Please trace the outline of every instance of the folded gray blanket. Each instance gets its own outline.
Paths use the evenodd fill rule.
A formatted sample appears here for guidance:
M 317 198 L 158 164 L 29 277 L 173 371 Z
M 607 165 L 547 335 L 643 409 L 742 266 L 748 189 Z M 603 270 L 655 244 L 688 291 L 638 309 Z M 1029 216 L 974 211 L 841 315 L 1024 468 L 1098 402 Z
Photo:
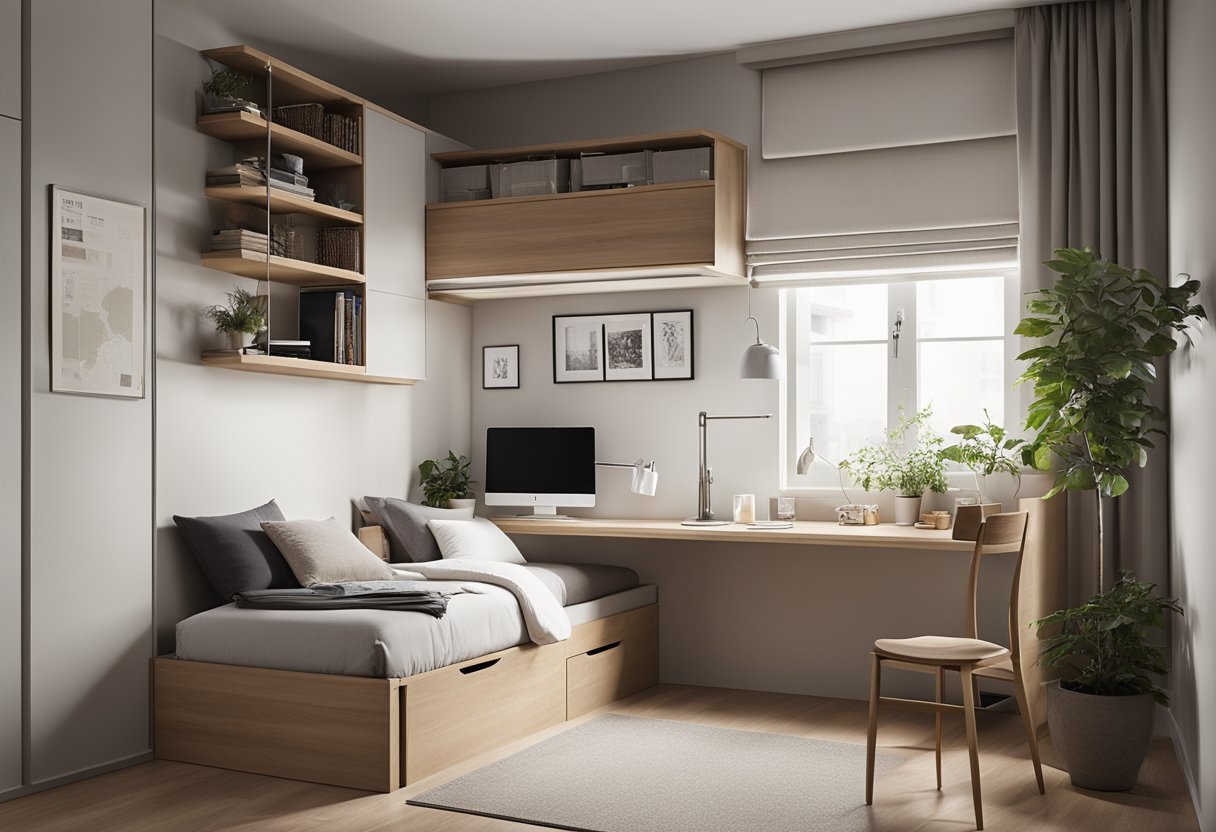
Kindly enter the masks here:
M 233 598 L 238 607 L 257 609 L 302 609 L 313 610 L 336 609 L 380 609 L 421 612 L 440 618 L 444 616 L 451 592 L 440 592 L 417 588 L 417 582 L 376 581 L 317 585 L 307 588 L 254 590 L 237 593 Z

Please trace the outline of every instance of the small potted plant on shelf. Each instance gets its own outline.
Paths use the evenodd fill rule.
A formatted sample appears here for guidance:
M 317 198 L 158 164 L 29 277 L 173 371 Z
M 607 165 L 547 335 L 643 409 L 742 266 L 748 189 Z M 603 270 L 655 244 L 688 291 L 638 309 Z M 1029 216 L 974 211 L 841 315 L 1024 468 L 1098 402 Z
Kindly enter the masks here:
M 1007 473 L 1018 479 L 1020 490 L 1020 455 L 1014 455 L 1025 443 L 1022 439 L 1010 437 L 1004 428 L 993 423 L 985 408 L 983 425 L 966 424 L 952 427 L 950 433 L 959 437 L 959 441 L 942 449 L 942 456 L 947 460 L 961 464 L 971 471 L 975 479 L 978 499 L 982 503 L 988 502 L 986 491 L 987 477 L 997 473 Z
M 1190 319 L 1207 317 L 1202 306 L 1191 303 L 1200 285 L 1191 279 L 1176 287 L 1165 286 L 1146 270 L 1126 268 L 1102 259 L 1091 247 L 1057 249 L 1046 265 L 1060 276 L 1052 287 L 1037 291 L 1015 333 L 1031 338 L 1050 340 L 1022 353 L 1018 359 L 1030 362 L 1019 381 L 1033 383 L 1035 398 L 1028 411 L 1027 429 L 1036 435 L 1020 449 L 1024 463 L 1056 474 L 1045 500 L 1063 491 L 1089 492 L 1095 496 L 1096 546 L 1092 554 L 1098 592 L 1084 605 L 1050 615 L 1041 624 L 1064 626 L 1063 632 L 1050 638 L 1043 660 L 1056 667 L 1076 669 L 1047 690 L 1049 726 L 1054 738 L 1071 737 L 1058 746 L 1074 783 L 1091 789 L 1131 789 L 1148 744 L 1110 746 L 1102 737 L 1134 737 L 1152 731 L 1152 698 L 1162 701 L 1163 693 L 1153 684 L 1151 674 L 1162 672 L 1160 658 L 1144 640 L 1144 629 L 1159 626 L 1164 612 L 1178 607 L 1151 595 L 1152 588 L 1125 572 L 1107 593 L 1102 554 L 1106 528 L 1103 499 L 1120 497 L 1130 486 L 1124 474 L 1133 464 L 1144 465 L 1163 414 L 1149 399 L 1157 374 L 1153 361 L 1174 352 L 1176 334 L 1187 334 Z
M 457 455 L 450 450 L 445 458 L 423 460 L 418 466 L 425 505 L 442 508 L 472 508 L 475 504 L 471 487 L 473 482 L 470 478 L 470 459 L 463 455 Z
M 905 417 L 901 409 L 899 424 L 887 434 L 886 441 L 864 446 L 841 461 L 840 467 L 866 491 L 895 490 L 895 521 L 897 525 L 914 525 L 919 518 L 922 500 L 925 491 L 946 492 L 945 463 L 942 453 L 943 439 L 928 426 L 927 421 L 931 415 L 931 408 L 927 407 L 910 417 Z M 909 450 L 906 445 L 911 437 L 915 443 Z
M 256 114 L 260 112 L 258 106 L 253 102 L 240 97 L 252 82 L 252 78 L 232 69 L 220 67 L 213 70 L 212 75 L 201 85 L 204 94 L 203 103 L 204 114 L 245 111 Z
M 214 305 L 204 310 L 204 316 L 215 322 L 216 331 L 225 334 L 229 340 L 229 347 L 234 350 L 239 350 L 248 345 L 252 337 L 264 329 L 266 323 L 265 298 L 251 293 L 239 287 L 226 294 L 228 300 L 226 305 Z

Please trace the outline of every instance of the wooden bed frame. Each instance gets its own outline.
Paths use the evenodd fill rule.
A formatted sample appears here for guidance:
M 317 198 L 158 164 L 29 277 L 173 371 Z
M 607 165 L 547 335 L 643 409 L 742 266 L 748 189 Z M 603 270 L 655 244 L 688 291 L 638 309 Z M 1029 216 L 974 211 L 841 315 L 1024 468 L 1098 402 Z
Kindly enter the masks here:
M 411 677 L 383 679 L 284 671 L 157 657 L 153 662 L 154 753 L 159 758 L 380 792 L 391 792 L 466 759 L 648 688 L 658 682 L 658 603 L 577 625 L 570 640 L 542 646 L 522 645 Z

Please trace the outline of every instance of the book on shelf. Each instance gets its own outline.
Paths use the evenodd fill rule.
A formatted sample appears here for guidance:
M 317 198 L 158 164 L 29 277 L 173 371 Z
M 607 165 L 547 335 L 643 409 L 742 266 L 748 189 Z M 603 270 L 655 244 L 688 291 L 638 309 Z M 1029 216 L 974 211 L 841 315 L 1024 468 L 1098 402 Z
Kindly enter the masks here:
M 362 364 L 363 348 L 363 298 L 355 295 L 352 290 L 323 290 L 301 291 L 299 301 L 299 333 L 301 339 L 306 339 L 311 343 L 312 359 L 350 365 Z
M 217 168 L 209 168 L 206 172 L 206 187 L 243 186 L 261 186 L 267 183 L 261 158 L 251 157 L 235 164 Z M 307 186 L 307 178 L 283 171 L 272 170 L 269 182 L 270 187 L 280 190 L 311 200 L 315 200 L 315 191 Z

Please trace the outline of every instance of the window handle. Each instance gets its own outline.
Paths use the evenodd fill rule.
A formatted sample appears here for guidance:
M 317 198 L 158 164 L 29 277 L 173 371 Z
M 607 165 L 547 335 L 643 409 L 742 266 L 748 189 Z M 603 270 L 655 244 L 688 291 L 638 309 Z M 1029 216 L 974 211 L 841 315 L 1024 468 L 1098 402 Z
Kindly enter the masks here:
M 892 346 L 892 357 L 898 360 L 899 354 L 899 342 L 904 319 L 904 309 L 897 309 L 891 334 Z

